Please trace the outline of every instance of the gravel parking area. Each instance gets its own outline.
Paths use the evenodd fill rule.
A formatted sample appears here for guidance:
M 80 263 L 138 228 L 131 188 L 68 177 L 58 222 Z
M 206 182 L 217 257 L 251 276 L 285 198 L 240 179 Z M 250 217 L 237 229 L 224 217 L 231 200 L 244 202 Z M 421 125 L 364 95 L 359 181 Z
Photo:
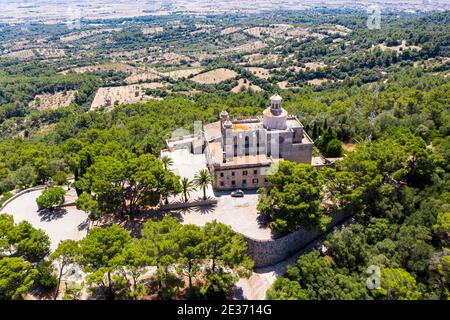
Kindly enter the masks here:
M 232 198 L 229 193 L 216 193 L 215 195 L 218 200 L 217 206 L 211 207 L 193 208 L 179 211 L 174 213 L 179 215 L 183 224 L 193 224 L 202 226 L 209 222 L 216 220 L 232 227 L 237 232 L 241 233 L 245 236 L 260 240 L 271 239 L 271 233 L 270 229 L 260 224 L 256 208 L 258 201 L 258 194 L 255 192 L 246 192 L 243 198 Z

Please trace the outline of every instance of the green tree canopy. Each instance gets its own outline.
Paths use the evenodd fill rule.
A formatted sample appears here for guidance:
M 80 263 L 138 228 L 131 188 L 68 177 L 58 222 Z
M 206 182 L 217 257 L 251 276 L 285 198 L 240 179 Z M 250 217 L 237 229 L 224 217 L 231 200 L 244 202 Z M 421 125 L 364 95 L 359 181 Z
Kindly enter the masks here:
M 78 260 L 84 271 L 89 273 L 89 281 L 93 283 L 99 283 L 107 287 L 110 299 L 114 299 L 113 281 L 111 275 L 115 271 L 122 266 L 117 263 L 117 257 L 123 254 L 126 246 L 131 240 L 131 238 L 127 231 L 116 225 L 112 225 L 111 227 L 103 228 L 97 228 L 91 229 L 86 237 L 80 241 L 79 254 L 79 258 Z
M 408 272 L 403 269 L 399 268 L 384 268 L 381 273 L 381 289 L 375 290 L 375 294 L 382 298 L 380 299 L 391 300 L 415 300 L 420 299 L 422 293 L 417 289 L 416 280 Z
M 44 209 L 53 210 L 55 206 L 59 206 L 63 204 L 64 204 L 66 191 L 61 187 L 52 187 L 43 191 L 43 193 L 36 199 L 39 209 Z
M 301 227 L 318 226 L 325 227 L 329 221 L 324 214 L 324 209 L 321 204 L 323 197 L 322 191 L 324 179 L 320 171 L 316 170 L 310 165 L 294 163 L 286 161 L 281 161 L 275 174 L 266 176 L 272 186 L 261 189 L 258 207 L 259 212 L 268 216 L 271 222 L 271 228 L 278 233 L 284 233 L 290 231 L 294 231 Z
M 13 258 L 5 257 L 0 259 L 0 300 L 21 299 L 25 293 L 29 291 L 38 276 L 38 269 L 33 268 L 32 264 L 20 258 Z

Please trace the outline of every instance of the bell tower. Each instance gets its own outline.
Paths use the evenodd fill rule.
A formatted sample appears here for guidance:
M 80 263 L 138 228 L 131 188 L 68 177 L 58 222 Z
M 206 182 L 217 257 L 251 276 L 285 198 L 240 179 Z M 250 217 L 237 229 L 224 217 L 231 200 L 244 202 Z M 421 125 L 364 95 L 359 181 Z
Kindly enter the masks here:
M 270 98 L 270 109 L 272 113 L 272 114 L 277 115 L 281 114 L 282 110 L 282 98 L 278 93 L 276 94 Z
M 285 130 L 287 127 L 287 112 L 282 107 L 282 96 L 276 94 L 270 98 L 270 106 L 264 110 L 263 115 L 263 123 L 264 127 L 268 130 Z

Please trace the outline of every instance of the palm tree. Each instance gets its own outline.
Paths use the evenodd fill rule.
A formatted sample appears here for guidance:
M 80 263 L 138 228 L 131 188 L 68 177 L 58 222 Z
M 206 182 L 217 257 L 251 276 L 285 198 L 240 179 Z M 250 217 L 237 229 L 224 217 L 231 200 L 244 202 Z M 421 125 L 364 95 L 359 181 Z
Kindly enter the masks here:
M 161 161 L 163 165 L 165 170 L 167 170 L 169 166 L 173 165 L 174 163 L 172 159 L 168 156 L 163 156 L 162 158 L 161 156 Z
M 181 186 L 182 192 L 184 196 L 185 202 L 188 202 L 188 197 L 191 191 L 195 191 L 194 185 L 193 181 L 189 180 L 188 178 L 184 177 L 181 181 Z
M 198 187 L 203 189 L 203 200 L 206 200 L 206 188 L 213 183 L 213 179 L 211 175 L 207 169 L 202 169 L 204 170 L 201 170 L 194 176 L 193 183 L 195 187 Z

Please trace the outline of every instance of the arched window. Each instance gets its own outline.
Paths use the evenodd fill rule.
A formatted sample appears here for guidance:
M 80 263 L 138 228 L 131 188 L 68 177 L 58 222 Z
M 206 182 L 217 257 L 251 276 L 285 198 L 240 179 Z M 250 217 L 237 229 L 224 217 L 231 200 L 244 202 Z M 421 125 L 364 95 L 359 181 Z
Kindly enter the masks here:
M 245 136 L 245 155 L 247 156 L 249 155 L 250 143 L 249 136 Z

